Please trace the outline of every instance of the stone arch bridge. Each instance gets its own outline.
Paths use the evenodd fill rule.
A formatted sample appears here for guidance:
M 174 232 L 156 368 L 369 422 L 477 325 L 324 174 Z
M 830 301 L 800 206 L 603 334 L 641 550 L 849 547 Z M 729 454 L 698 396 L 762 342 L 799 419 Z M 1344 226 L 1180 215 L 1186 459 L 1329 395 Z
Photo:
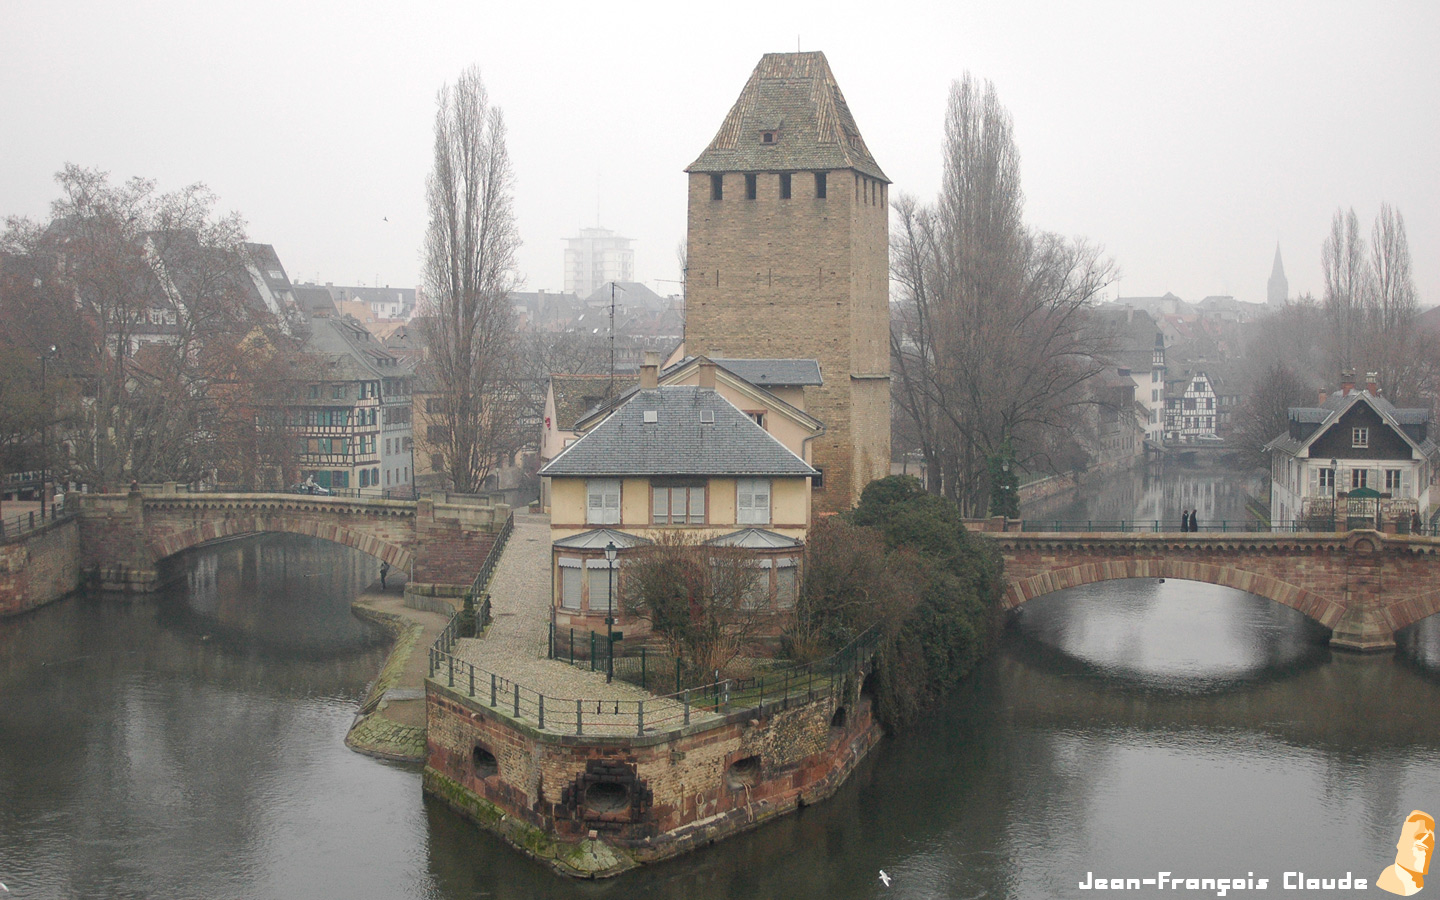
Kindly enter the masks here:
M 78 503 L 80 570 L 94 575 L 103 589 L 140 592 L 156 588 L 159 562 L 192 547 L 233 536 L 270 533 L 306 535 L 343 544 L 377 558 L 409 576 L 407 591 L 445 595 L 458 593 L 470 585 L 509 512 L 509 507 L 480 505 L 478 499 L 440 494 L 414 501 L 320 496 L 285 493 L 184 493 L 170 488 L 155 492 L 133 489 L 127 494 L 70 495 Z
M 1395 632 L 1440 610 L 1440 538 L 1388 535 L 1373 530 L 1344 533 L 1283 534 L 983 533 L 997 545 L 1006 565 L 1005 605 L 1011 609 L 1044 594 L 1101 581 L 1134 578 L 1170 578 L 1210 583 L 1250 592 L 1290 607 L 1332 629 L 1331 646 L 1357 650 L 1393 649 Z

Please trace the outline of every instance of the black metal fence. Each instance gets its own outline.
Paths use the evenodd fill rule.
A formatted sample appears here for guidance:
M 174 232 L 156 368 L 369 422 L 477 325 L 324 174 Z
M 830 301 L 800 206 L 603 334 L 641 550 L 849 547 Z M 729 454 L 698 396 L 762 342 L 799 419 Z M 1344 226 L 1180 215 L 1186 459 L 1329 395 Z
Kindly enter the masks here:
M 57 511 L 52 508 L 30 511 L 8 516 L 0 517 L 0 541 L 17 538 L 64 520 L 71 518 L 76 514 L 73 505 Z
M 490 548 L 466 596 L 466 607 L 474 610 L 473 630 L 475 634 L 481 631 L 492 621 L 491 608 L 491 600 L 488 588 L 496 566 L 513 531 L 514 525 L 514 511 L 511 510 Z
M 693 714 L 725 714 L 742 710 L 754 710 L 758 715 L 839 692 L 848 674 L 859 671 L 878 646 L 880 634 L 876 629 L 869 630 L 828 658 L 807 665 L 780 667 L 749 678 L 718 679 L 702 685 L 640 700 L 566 698 L 551 696 L 455 657 L 451 652 L 459 638 L 456 614 L 429 652 L 429 676 L 477 702 L 546 731 L 563 734 L 644 734 L 681 728 L 691 724 Z

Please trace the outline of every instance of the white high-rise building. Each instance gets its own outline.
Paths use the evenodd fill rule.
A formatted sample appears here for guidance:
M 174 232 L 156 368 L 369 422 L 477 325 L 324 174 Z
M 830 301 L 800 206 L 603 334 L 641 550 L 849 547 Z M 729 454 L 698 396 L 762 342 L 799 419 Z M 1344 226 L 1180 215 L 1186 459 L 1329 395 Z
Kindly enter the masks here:
M 579 236 L 566 239 L 568 245 L 565 251 L 565 291 L 583 298 L 588 296 L 601 285 L 608 282 L 634 282 L 634 252 L 631 246 L 633 240 L 608 229 L 596 227 L 580 229 Z

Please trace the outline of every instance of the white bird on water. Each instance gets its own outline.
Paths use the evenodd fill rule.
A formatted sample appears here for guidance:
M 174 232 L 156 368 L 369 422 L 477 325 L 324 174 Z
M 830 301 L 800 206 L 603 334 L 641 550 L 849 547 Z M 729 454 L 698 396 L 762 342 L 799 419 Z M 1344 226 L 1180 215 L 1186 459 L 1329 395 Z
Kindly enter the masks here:
M 885 887 L 889 887 L 892 879 L 883 869 L 879 871 L 879 878 Z

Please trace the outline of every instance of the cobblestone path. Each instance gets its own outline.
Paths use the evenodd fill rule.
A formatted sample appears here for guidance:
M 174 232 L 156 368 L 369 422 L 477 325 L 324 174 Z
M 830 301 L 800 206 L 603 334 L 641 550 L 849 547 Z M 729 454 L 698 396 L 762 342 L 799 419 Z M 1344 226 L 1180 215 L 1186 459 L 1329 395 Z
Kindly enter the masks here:
M 644 702 L 644 720 L 669 726 L 683 721 L 683 706 L 678 701 L 662 700 L 640 687 L 617 680 L 607 684 L 603 674 L 546 658 L 551 604 L 551 549 L 549 515 L 516 512 L 513 531 L 497 565 L 490 584 L 493 623 L 482 638 L 460 640 L 455 649 L 456 658 L 547 697 L 546 731 L 574 733 L 577 699 L 582 701 L 585 734 L 636 734 L 637 728 L 636 703 Z M 714 714 L 691 709 L 691 722 L 714 718 Z M 488 675 L 480 692 L 488 696 Z

